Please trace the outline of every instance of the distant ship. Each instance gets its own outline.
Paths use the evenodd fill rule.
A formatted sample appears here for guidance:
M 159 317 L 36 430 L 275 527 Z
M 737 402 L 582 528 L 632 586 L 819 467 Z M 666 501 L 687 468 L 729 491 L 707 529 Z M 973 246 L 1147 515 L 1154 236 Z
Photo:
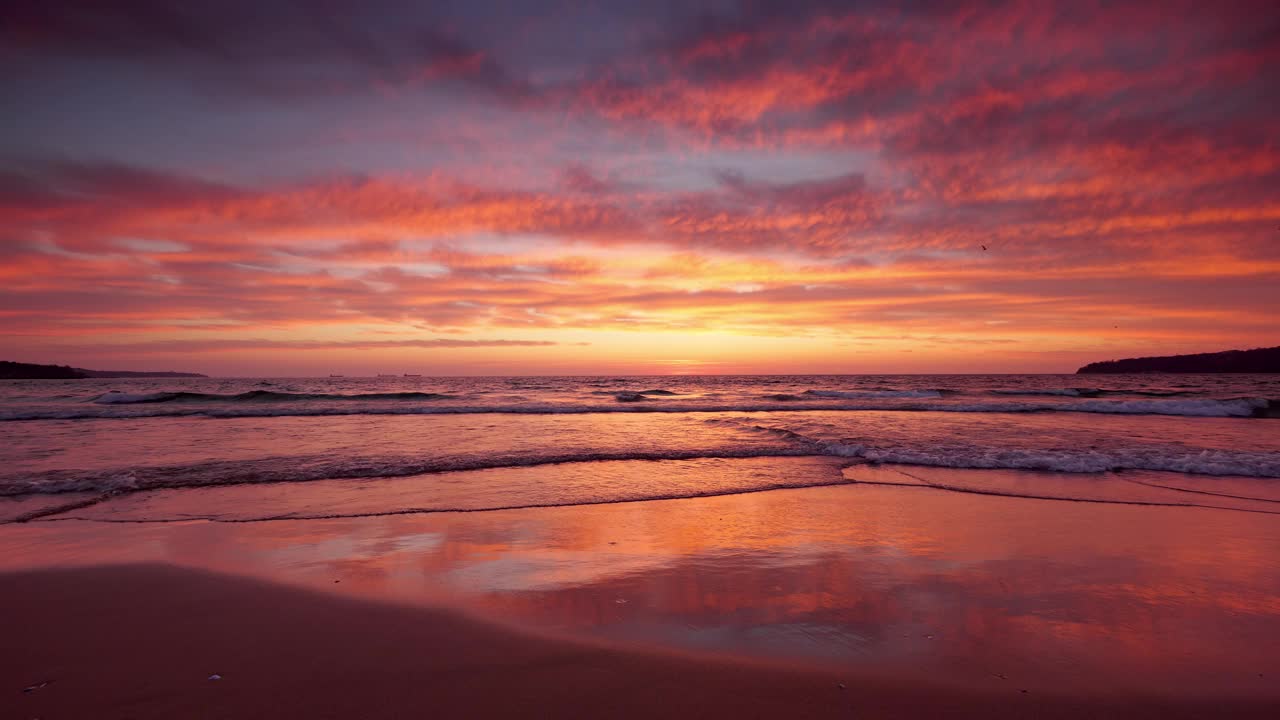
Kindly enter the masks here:
M 381 374 L 381 373 L 376 376 L 378 377 L 395 377 L 395 375 L 393 374 Z
M 340 378 L 345 377 L 344 375 L 334 374 L 330 374 L 329 377 L 332 378 Z
M 421 377 L 421 375 L 419 374 L 406 374 L 408 373 L 404 374 L 404 377 Z

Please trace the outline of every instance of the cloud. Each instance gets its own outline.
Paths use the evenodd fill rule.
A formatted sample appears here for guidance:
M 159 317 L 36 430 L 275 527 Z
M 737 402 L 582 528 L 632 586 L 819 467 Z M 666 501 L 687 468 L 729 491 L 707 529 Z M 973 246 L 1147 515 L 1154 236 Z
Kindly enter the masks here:
M 477 48 L 429 14 L 392 16 L 405 10 L 388 3 L 364 3 L 358 10 L 325 1 L 290 2 L 233 0 L 212 5 L 133 0 L 105 4 L 79 0 L 56 3 L 21 1 L 8 4 L 3 35 L 11 56 L 64 57 L 127 62 L 141 66 L 182 71 L 220 93 L 245 94 L 264 98 L 361 93 L 374 85 L 402 87 L 449 81 L 489 91 L 513 100 L 526 97 L 531 89 L 527 82 L 513 76 L 489 54 Z
M 169 340 L 128 343 L 114 343 L 108 346 L 92 346 L 80 348 L 69 348 L 77 351 L 124 352 L 146 354 L 187 354 L 216 352 L 375 350 L 412 348 L 421 349 L 510 348 L 519 347 L 553 347 L 562 343 L 545 341 L 494 339 L 479 339 L 475 340 L 453 339 L 369 340 L 330 341 L 246 339 Z
M 0 205 L 0 216 L 43 233 L 53 233 L 65 247 L 93 248 L 109 242 L 111 237 L 145 235 L 159 231 L 171 233 L 164 239 L 201 245 L 229 243 L 229 236 L 248 234 L 287 240 L 350 235 L 370 236 L 390 232 L 442 237 L 471 232 L 540 233 L 586 237 L 630 229 L 633 225 L 625 209 L 605 201 L 518 190 L 490 189 L 432 177 L 413 179 L 342 177 L 269 188 L 237 187 L 112 163 L 81 163 L 29 163 L 30 173 L 5 179 L 7 203 Z
M 532 332 L 556 342 L 585 333 L 721 332 L 833 342 L 842 336 L 997 339 L 1070 353 L 1116 330 L 1153 344 L 1205 338 L 1259 345 L 1275 323 L 1268 290 L 1280 277 L 1280 142 L 1276 141 L 1279 49 L 1275 11 L 1254 3 L 866 2 L 748 0 L 712 6 L 680 3 L 654 13 L 611 1 L 550 19 L 474 4 L 412 12 L 387 3 L 340 10 L 329 3 L 236 2 L 209 8 L 132 0 L 124 3 L 19 3 L 5 26 L 0 71 L 24 90 L 4 98 L 47 124 L 0 143 L 0 330 L 52 339 L 89 335 L 158 343 L 194 329 L 256 339 L 284 331 L 330 336 L 407 328 L 471 339 Z M 191 87 L 217 92 L 218 102 L 192 102 Z
M 737 173 L 720 172 L 716 174 L 720 187 L 713 191 L 676 196 L 658 211 L 662 237 L 675 245 L 744 251 L 783 250 L 823 257 L 845 253 L 857 246 L 856 238 L 880 225 L 892 201 L 891 193 L 869 188 L 861 174 L 790 183 L 773 183 L 749 179 Z
M 59 159 L 17 159 L 6 163 L 6 170 L 0 177 L 0 208 L 11 210 L 67 208 L 121 203 L 145 207 L 201 202 L 229 201 L 241 196 L 242 192 L 229 186 L 200 179 L 192 176 L 165 172 L 109 161 L 96 162 Z
M 625 188 L 618 183 L 597 177 L 591 170 L 581 163 L 572 163 L 563 170 L 561 185 L 570 192 L 596 196 L 607 196 L 621 191 Z

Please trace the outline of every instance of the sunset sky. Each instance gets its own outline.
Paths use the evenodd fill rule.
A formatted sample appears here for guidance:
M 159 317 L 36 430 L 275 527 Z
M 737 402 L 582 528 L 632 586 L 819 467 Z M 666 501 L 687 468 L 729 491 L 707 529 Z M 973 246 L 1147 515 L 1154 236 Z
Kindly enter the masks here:
M 849 2 L 373 2 L 17 0 L 0 23 L 0 358 L 108 369 L 181 370 L 228 375 L 879 372 L 1068 372 L 1094 359 L 1280 345 L 1280 11 L 1274 2 Z

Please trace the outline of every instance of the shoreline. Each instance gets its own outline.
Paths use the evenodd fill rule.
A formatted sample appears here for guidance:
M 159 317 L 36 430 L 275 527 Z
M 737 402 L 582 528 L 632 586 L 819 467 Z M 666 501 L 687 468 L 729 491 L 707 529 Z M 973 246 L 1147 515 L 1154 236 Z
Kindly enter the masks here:
M 386 717 L 417 715 L 502 717 L 530 712 L 486 696 L 512 692 L 547 714 L 641 717 L 654 715 L 848 717 L 1024 716 L 1155 717 L 1259 716 L 1280 706 L 1280 581 L 1275 573 L 1280 528 L 1270 515 L 1121 504 L 1063 502 L 960 492 L 919 493 L 884 468 L 843 485 L 687 499 L 485 512 L 254 522 L 104 522 L 88 519 L 0 526 L 0 612 L 14 620 L 0 672 L 14 688 L 6 699 L 0 687 L 0 717 Z M 273 500 L 249 485 L 233 491 L 180 493 L 114 512 L 146 514 L 267 508 Z M 916 480 L 998 488 L 1055 487 L 1052 475 L 936 470 Z M 278 502 L 345 505 L 388 498 L 286 486 Z M 1147 488 L 1060 477 L 1073 490 L 1147 492 Z M 374 691 L 392 705 L 369 709 L 356 702 Z M 700 469 L 690 480 L 722 479 L 720 464 Z M 473 689 L 458 688 L 422 675 L 449 677 Z M 658 693 L 671 708 L 638 698 Z M 557 470 L 545 481 L 572 481 Z M 230 691 L 228 680 L 254 677 Z M 63 699 L 34 701 L 50 690 Z
M 954 716 L 1141 717 L 1268 716 L 1276 708 L 1275 697 L 1116 697 L 1007 689 L 961 688 L 861 670 L 823 669 L 575 641 L 517 632 L 442 609 L 405 607 L 332 595 L 239 577 L 161 565 L 124 565 L 23 571 L 1 574 L 0 613 L 13 620 L 0 661 L 0 674 L 10 685 L 0 704 L 0 714 L 15 717 L 395 717 L 418 714 L 446 717 L 507 717 L 519 715 L 622 717 L 688 716 L 709 717 L 919 717 Z
M 1088 472 L 1032 467 L 969 467 L 870 461 L 859 458 L 814 453 L 773 455 L 703 455 L 693 458 L 606 457 L 594 459 L 420 471 L 412 474 L 345 478 L 318 478 L 304 481 L 262 480 L 219 484 L 165 485 L 127 489 L 121 492 L 85 490 L 0 496 L 0 526 L 81 520 L 115 523 L 167 523 L 200 521 L 241 523 L 332 520 L 546 510 L 640 503 L 699 500 L 758 493 L 855 486 L 921 489 L 1024 500 L 1213 510 L 1280 515 L 1280 493 L 1272 478 L 1246 475 L 1189 473 L 1165 470 L 1123 469 Z M 527 478 L 543 482 L 564 468 L 592 467 L 639 477 L 654 467 L 683 468 L 710 461 L 724 464 L 719 472 L 766 467 L 791 468 L 790 475 L 760 485 L 748 481 L 717 487 L 663 486 L 648 493 L 601 498 L 590 493 L 547 499 L 537 497 L 510 504 L 476 503 L 450 496 L 431 497 L 419 484 L 425 479 L 479 477 Z M 1186 477 L 1194 480 L 1200 487 L 1179 486 Z

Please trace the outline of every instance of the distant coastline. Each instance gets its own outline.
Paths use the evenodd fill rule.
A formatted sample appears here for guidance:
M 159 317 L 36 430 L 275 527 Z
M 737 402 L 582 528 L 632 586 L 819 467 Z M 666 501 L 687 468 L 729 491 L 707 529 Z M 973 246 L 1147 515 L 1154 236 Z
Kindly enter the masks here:
M 49 365 L 0 361 L 0 379 L 74 379 L 97 378 L 133 378 L 160 377 L 207 378 L 203 374 L 166 371 L 151 372 L 147 371 L 114 371 L 92 370 L 61 365 Z
M 1076 374 L 1153 373 L 1280 373 L 1280 347 L 1234 350 L 1221 352 L 1167 356 L 1133 358 L 1092 363 L 1078 369 Z

